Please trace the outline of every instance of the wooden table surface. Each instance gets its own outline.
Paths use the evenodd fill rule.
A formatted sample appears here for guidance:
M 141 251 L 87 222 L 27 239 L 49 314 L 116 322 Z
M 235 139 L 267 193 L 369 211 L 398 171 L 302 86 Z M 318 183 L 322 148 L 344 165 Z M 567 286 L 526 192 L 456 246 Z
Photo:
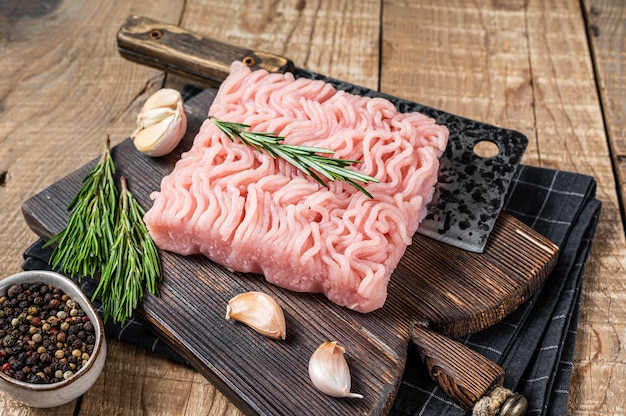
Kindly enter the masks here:
M 626 382 L 626 249 L 623 210 L 626 187 L 626 76 L 626 4 L 621 0 L 381 0 L 293 1 L 139 0 L 18 0 L 0 2 L 0 278 L 21 271 L 22 252 L 37 239 L 22 219 L 21 202 L 88 162 L 100 153 L 103 136 L 108 133 L 116 145 L 132 133 L 137 112 L 149 94 L 164 86 L 180 88 L 186 81 L 125 60 L 117 53 L 115 34 L 128 15 L 143 15 L 182 26 L 234 44 L 289 56 L 298 66 L 435 107 L 442 110 L 522 132 L 531 140 L 522 163 L 592 175 L 598 182 L 597 196 L 604 206 L 585 276 L 568 415 L 626 414 L 626 401 L 622 393 Z M 112 341 L 103 375 L 81 400 L 58 408 L 39 411 L 22 406 L 0 393 L 0 414 L 39 415 L 163 415 L 237 415 L 241 412 L 194 370 L 123 343 Z

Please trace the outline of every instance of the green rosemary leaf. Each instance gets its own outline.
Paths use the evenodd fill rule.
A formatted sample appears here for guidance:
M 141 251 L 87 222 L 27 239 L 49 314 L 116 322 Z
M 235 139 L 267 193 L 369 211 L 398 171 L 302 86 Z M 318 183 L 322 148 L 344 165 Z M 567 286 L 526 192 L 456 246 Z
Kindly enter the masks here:
M 314 154 L 318 153 L 327 154 L 334 154 L 334 151 L 329 149 L 319 147 L 294 145 L 282 144 L 281 147 L 287 149 L 291 152 L 306 155 Z M 341 159 L 333 159 L 348 162 L 355 162 L 353 161 L 349 161 Z M 350 164 L 352 163 L 347 163 Z
M 79 279 L 83 277 L 93 277 L 100 272 L 100 266 L 104 261 L 112 244 L 111 231 L 114 227 L 115 205 L 110 202 L 117 199 L 117 191 L 113 177 L 115 169 L 109 150 L 109 142 L 107 138 L 104 150 L 99 160 L 84 178 L 82 187 L 67 207 L 70 214 L 67 226 L 44 245 L 46 247 L 56 244 L 50 259 L 52 267 Z
M 115 238 L 110 250 L 110 254 L 103 267 L 99 283 L 92 298 L 101 297 L 105 321 L 112 317 L 114 322 L 123 324 L 130 316 L 144 297 L 144 285 L 151 294 L 158 295 L 158 283 L 161 279 L 161 267 L 156 247 L 148 232 L 142 219 L 144 212 L 127 188 L 126 179 L 122 176 L 118 215 L 114 232 Z
M 335 152 L 328 149 L 309 146 L 288 145 L 281 142 L 285 139 L 273 132 L 252 132 L 247 130 L 250 126 L 245 124 L 223 121 L 211 116 L 209 117 L 222 132 L 232 141 L 236 138 L 244 144 L 257 150 L 264 151 L 273 157 L 281 158 L 312 177 L 323 186 L 327 186 L 318 174 L 330 180 L 343 180 L 362 192 L 370 198 L 373 197 L 358 182 L 368 183 L 373 182 L 379 182 L 377 179 L 361 173 L 346 168 L 360 161 L 341 159 L 323 156 L 325 154 L 331 154 Z
M 70 214 L 66 227 L 46 243 L 44 248 L 56 244 L 49 262 L 52 267 L 80 279 L 84 277 L 100 277 L 92 300 L 100 295 L 105 319 L 112 318 L 116 322 L 122 323 L 131 316 L 144 294 L 144 285 L 150 293 L 157 295 L 162 272 L 157 249 L 146 228 L 143 218 L 144 212 L 127 188 L 125 178 L 121 178 L 122 192 L 118 193 L 114 180 L 115 168 L 109 149 L 108 138 L 101 158 L 85 177 L 81 188 L 68 206 Z
M 322 186 L 327 187 L 326 183 L 312 170 L 307 166 L 307 162 L 306 160 L 283 151 L 280 147 L 274 150 L 277 156 L 282 158 L 291 164 L 304 172 L 309 175 L 315 180 Z M 333 177 L 328 177 L 324 171 L 320 172 L 329 179 L 333 180 Z

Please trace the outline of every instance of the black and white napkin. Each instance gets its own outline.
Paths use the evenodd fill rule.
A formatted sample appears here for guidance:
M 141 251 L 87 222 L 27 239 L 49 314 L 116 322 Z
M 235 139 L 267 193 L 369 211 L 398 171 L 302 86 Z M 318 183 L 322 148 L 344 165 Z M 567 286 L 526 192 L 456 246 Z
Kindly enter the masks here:
M 600 211 L 600 203 L 595 198 L 595 179 L 585 175 L 526 166 L 520 166 L 510 186 L 504 209 L 550 239 L 561 248 L 558 264 L 540 291 L 501 322 L 485 330 L 458 340 L 503 367 L 506 373 L 504 387 L 522 394 L 529 400 L 528 415 L 565 415 L 570 381 L 583 273 Z M 430 379 L 417 351 L 411 350 L 406 368 L 391 415 L 464 415 L 465 411 L 444 394 Z M 133 317 L 122 326 L 107 322 L 105 328 L 107 337 L 131 343 L 174 360 L 185 363 L 182 358 L 137 318 Z M 38 241 L 24 252 L 23 270 L 49 270 L 48 260 L 52 249 L 42 249 L 43 241 Z M 96 287 L 94 283 L 83 278 L 79 286 L 90 298 Z M 100 304 L 96 299 L 93 303 L 101 315 Z

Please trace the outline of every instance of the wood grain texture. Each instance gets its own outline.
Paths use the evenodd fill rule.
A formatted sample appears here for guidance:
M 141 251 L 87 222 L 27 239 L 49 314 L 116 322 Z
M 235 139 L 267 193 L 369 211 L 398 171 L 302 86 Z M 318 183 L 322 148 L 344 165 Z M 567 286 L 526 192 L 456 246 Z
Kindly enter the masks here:
M 201 375 L 189 367 L 176 364 L 169 360 L 141 349 L 114 340 L 110 343 L 114 347 L 108 354 L 106 369 L 93 388 L 88 391 L 82 400 L 79 415 L 147 414 L 152 415 L 198 415 L 203 414 L 225 416 L 239 416 L 242 412 L 230 402 L 211 384 Z
M 536 113 L 540 161 L 546 166 L 592 174 L 598 182 L 598 198 L 603 202 L 602 212 L 584 282 L 579 330 L 583 334 L 597 333 L 599 339 L 618 337 L 622 343 L 626 341 L 625 320 L 623 315 L 613 315 L 610 306 L 615 298 L 623 295 L 625 288 L 623 276 L 626 265 L 622 254 L 625 246 L 624 233 L 615 182 L 603 119 L 587 38 L 585 32 L 583 13 L 578 3 L 541 2 L 529 11 L 534 33 L 559 26 L 567 35 L 530 36 L 537 52 L 532 55 L 536 90 Z M 568 413 L 584 415 L 622 413 L 626 411 L 623 401 L 608 389 L 593 387 L 590 380 L 603 380 L 602 386 L 620 385 L 623 381 L 624 360 L 618 356 L 624 349 L 616 350 L 607 344 L 592 355 L 586 355 L 579 341 L 574 358 L 574 371 Z M 608 321 L 613 325 L 614 331 L 597 330 Z M 580 382 L 587 385 L 584 389 L 577 388 Z M 607 365 L 614 371 L 606 373 Z M 597 304 L 594 299 L 605 299 Z
M 473 407 L 482 397 L 486 396 L 493 387 L 502 385 L 505 373 L 502 368 L 461 343 L 449 339 L 433 332 L 420 325 L 414 325 L 412 332 L 412 337 L 431 377 L 451 397 L 458 398 L 458 403 L 470 414 Z M 457 363 L 464 363 L 461 367 L 453 365 Z M 449 359 L 455 357 L 453 361 Z
M 260 2 L 249 0 L 236 0 L 222 3 L 217 8 L 212 2 L 190 1 L 180 24 L 186 28 L 238 46 L 265 51 L 288 57 L 299 67 L 369 88 L 377 89 L 378 79 L 380 14 L 381 6 L 379 0 L 315 0 L 311 1 L 295 0 L 276 2 Z

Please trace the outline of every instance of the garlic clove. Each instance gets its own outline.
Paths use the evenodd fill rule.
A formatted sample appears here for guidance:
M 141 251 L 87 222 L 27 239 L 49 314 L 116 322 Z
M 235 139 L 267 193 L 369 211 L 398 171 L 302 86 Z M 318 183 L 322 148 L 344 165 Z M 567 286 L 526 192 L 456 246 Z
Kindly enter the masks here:
M 170 108 L 154 108 L 147 110 L 143 111 L 138 115 L 137 120 L 138 129 L 150 127 L 162 121 L 167 118 L 176 114 L 176 111 Z
M 177 90 L 169 88 L 162 88 L 153 94 L 148 98 L 144 104 L 143 108 L 147 110 L 157 108 L 161 108 L 168 107 L 172 109 L 176 108 L 179 101 L 182 101 L 182 96 Z
M 186 131 L 187 123 L 182 96 L 179 92 L 173 89 L 161 89 L 148 98 L 137 117 L 137 127 L 131 137 L 138 150 L 152 157 L 162 156 L 172 151 L 181 141 Z
M 282 309 L 278 303 L 271 297 L 265 293 L 257 292 L 247 292 L 234 296 L 228 303 L 226 313 L 226 319 L 231 319 L 244 324 L 250 327 L 259 333 L 270 338 L 284 340 L 286 337 L 286 323 Z
M 349 367 L 344 355 L 345 349 L 335 342 L 323 342 L 312 355 L 310 359 L 308 369 L 310 378 L 316 388 L 328 395 L 335 397 L 358 398 L 364 398 L 361 394 L 350 392 L 351 386 L 351 379 Z
M 134 143 L 136 148 L 143 153 L 149 156 L 156 157 L 162 156 L 169 153 L 175 149 L 184 135 L 186 130 L 186 120 L 176 116 L 176 114 L 172 114 L 158 123 L 143 128 L 136 133 L 133 137 Z

